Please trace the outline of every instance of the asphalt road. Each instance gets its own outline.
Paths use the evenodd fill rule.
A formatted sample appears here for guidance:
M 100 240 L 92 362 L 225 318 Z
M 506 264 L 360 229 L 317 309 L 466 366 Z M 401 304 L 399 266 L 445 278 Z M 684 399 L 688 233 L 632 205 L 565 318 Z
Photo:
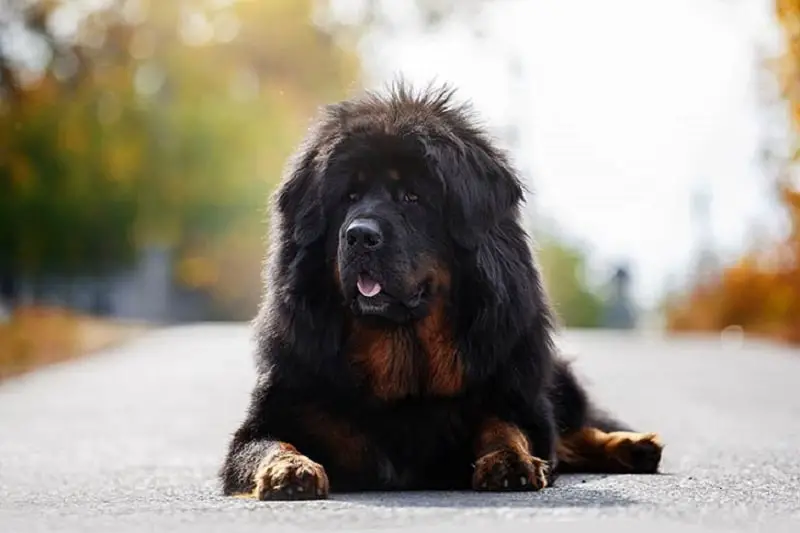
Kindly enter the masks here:
M 0 532 L 55 531 L 95 532 L 160 531 L 170 532 L 319 530 L 330 531 L 369 531 L 403 529 L 415 531 L 519 531 L 545 523 L 553 531 L 585 530 L 586 526 L 618 531 L 677 531 L 799 530 L 800 508 L 800 352 L 752 342 L 742 345 L 710 338 L 675 341 L 637 334 L 570 332 L 565 339 L 567 347 L 576 352 L 577 367 L 603 401 L 643 431 L 658 430 L 667 444 L 661 476 L 572 476 L 561 478 L 556 488 L 533 494 L 413 493 L 366 495 L 337 495 L 322 503 L 265 503 L 220 497 L 215 477 L 229 435 L 242 417 L 253 378 L 247 326 L 198 325 L 156 331 L 128 345 L 78 361 L 57 366 L 0 385 Z

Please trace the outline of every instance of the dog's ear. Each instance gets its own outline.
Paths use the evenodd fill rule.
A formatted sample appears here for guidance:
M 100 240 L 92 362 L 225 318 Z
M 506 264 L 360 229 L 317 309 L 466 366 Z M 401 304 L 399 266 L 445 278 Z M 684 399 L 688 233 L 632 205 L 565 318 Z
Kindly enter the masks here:
M 325 230 L 325 219 L 316 184 L 316 174 L 315 161 L 318 151 L 314 148 L 302 150 L 291 160 L 287 169 L 286 175 L 277 192 L 277 207 L 284 225 L 294 228 L 291 237 L 299 246 L 308 246 L 322 236 Z
M 446 213 L 449 230 L 456 243 L 467 249 L 474 249 L 483 239 L 488 231 L 505 218 L 513 214 L 523 197 L 523 187 L 513 168 L 509 165 L 504 156 L 485 143 L 455 143 L 444 140 L 439 142 L 425 143 L 430 162 L 436 167 L 446 190 L 445 196 L 449 203 L 446 207 Z

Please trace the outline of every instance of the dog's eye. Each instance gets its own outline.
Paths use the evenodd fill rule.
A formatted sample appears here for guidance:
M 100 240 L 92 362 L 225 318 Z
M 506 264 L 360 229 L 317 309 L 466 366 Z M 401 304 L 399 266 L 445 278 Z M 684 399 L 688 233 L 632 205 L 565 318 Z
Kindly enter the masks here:
M 403 201 L 409 203 L 413 203 L 418 201 L 418 196 L 413 193 L 407 192 L 403 194 Z
M 351 192 L 348 196 L 349 201 L 354 202 L 358 200 L 359 198 L 359 194 L 355 192 Z

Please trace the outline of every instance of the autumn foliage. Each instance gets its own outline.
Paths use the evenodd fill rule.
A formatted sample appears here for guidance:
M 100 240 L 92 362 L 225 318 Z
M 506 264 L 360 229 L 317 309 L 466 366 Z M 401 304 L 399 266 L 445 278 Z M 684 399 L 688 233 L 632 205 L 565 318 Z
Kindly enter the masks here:
M 184 2 L 145 0 L 112 0 L 99 10 L 80 7 L 87 3 L 51 1 L 0 3 L 0 279 L 95 275 L 127 267 L 144 245 L 161 245 L 176 251 L 175 277 L 179 284 L 211 293 L 226 316 L 249 317 L 257 301 L 267 195 L 280 175 L 284 162 L 319 104 L 344 96 L 359 80 L 359 60 L 352 44 L 315 23 L 318 2 L 307 0 Z
M 23 307 L 18 308 L 10 321 L 0 324 L 0 382 L 8 378 L 22 374 L 36 368 L 66 361 L 81 355 L 114 346 L 147 330 L 144 326 L 111 322 L 77 314 L 64 309 L 40 307 Z
M 790 230 L 784 242 L 767 245 L 749 252 L 736 263 L 722 270 L 716 277 L 698 282 L 688 295 L 673 299 L 667 303 L 667 327 L 673 331 L 718 331 L 731 326 L 741 327 L 746 333 L 774 338 L 800 344 L 800 192 L 796 176 L 800 142 L 800 0 L 776 0 L 775 6 L 783 37 L 783 54 L 772 63 L 775 76 L 779 82 L 785 108 L 791 120 L 791 156 L 784 164 L 775 184 L 782 205 L 788 217 Z

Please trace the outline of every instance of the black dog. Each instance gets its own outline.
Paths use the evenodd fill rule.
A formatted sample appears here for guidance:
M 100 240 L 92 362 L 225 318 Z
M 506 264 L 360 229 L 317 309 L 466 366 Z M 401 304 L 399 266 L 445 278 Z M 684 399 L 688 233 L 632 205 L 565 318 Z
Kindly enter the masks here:
M 565 362 L 557 358 L 553 344 L 554 320 L 517 211 L 524 191 L 514 169 L 446 88 L 415 93 L 400 83 L 385 96 L 374 94 L 328 106 L 295 157 L 274 198 L 271 248 L 265 275 L 265 297 L 256 323 L 260 374 L 246 418 L 233 437 L 221 474 L 225 494 L 247 494 L 260 499 L 322 498 L 332 491 L 415 489 L 538 490 L 552 483 L 558 471 L 657 472 L 662 448 L 655 434 L 636 434 L 594 408 Z

